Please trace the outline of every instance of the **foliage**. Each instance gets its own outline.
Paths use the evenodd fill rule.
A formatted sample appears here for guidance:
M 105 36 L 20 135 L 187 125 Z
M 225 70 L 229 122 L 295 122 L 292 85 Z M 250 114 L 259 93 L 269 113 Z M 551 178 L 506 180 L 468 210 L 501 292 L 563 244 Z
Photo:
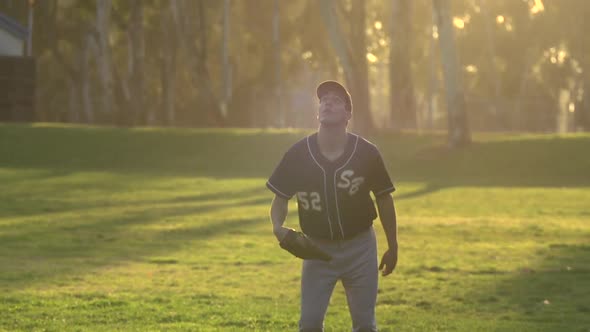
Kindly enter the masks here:
M 224 1 L 199 0 L 145 1 L 112 0 L 109 36 L 114 82 L 114 103 L 111 111 L 104 111 L 98 61 L 103 53 L 93 42 L 97 32 L 97 6 L 106 0 L 36 0 L 34 15 L 33 51 L 38 63 L 38 112 L 40 121 L 83 122 L 115 124 L 128 126 L 149 125 L 264 127 L 277 124 L 278 111 L 273 93 L 277 85 L 272 26 L 275 0 L 258 0 L 255 5 L 242 1 L 230 1 L 230 63 L 232 96 L 227 113 L 221 113 L 220 104 L 224 82 L 222 54 Z M 590 10 L 590 3 L 583 0 L 553 1 L 531 0 L 452 0 L 459 63 L 461 67 L 470 126 L 477 130 L 504 130 L 553 131 L 565 106 L 569 130 L 590 128 L 590 104 L 583 88 L 590 85 L 587 54 L 588 37 L 584 33 L 585 16 Z M 373 97 L 366 112 L 379 127 L 397 127 L 388 118 L 388 85 L 389 51 L 393 45 L 399 50 L 406 50 L 410 63 L 412 80 L 406 80 L 415 90 L 416 117 L 410 113 L 400 126 L 445 129 L 447 122 L 441 90 L 443 86 L 437 50 L 433 49 L 432 0 L 417 0 L 405 9 L 411 25 L 411 43 L 406 45 L 403 40 L 392 35 L 392 1 L 364 1 L 369 74 L 368 84 Z M 316 0 L 294 0 L 279 3 L 282 90 L 287 126 L 315 127 L 313 88 L 324 79 L 344 79 Z M 359 36 L 351 28 L 355 21 L 349 12 L 354 1 L 335 0 L 330 3 L 341 16 L 343 34 L 353 46 L 358 44 Z M 0 1 L 0 10 L 24 23 L 27 19 L 27 1 Z M 142 28 L 145 48 L 142 52 L 131 41 L 136 30 L 133 19 L 137 5 L 143 10 Z M 165 89 L 172 89 L 175 118 L 171 121 L 167 114 Z M 167 87 L 166 74 L 175 83 Z M 134 73 L 133 68 L 141 68 L 141 77 Z M 166 65 L 173 57 L 176 62 L 175 66 Z M 134 67 L 133 60 L 144 62 L 138 67 Z M 177 7 L 176 15 L 171 11 L 172 3 Z

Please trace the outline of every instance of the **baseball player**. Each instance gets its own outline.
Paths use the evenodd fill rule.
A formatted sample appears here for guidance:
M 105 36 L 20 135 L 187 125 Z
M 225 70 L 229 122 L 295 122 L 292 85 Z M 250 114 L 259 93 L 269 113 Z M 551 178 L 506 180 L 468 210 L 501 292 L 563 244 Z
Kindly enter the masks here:
M 375 312 L 379 269 L 384 277 L 392 273 L 397 263 L 397 237 L 396 216 L 391 193 L 395 190 L 377 147 L 363 138 L 347 131 L 347 126 L 352 114 L 352 103 L 350 93 L 336 81 L 325 81 L 318 86 L 319 109 L 317 117 L 320 124 L 318 131 L 294 144 L 285 154 L 266 184 L 275 195 L 271 208 L 272 231 L 281 244 L 294 231 L 283 226 L 288 210 L 288 200 L 296 195 L 301 230 L 329 259 L 303 259 L 301 282 L 301 312 L 298 330 L 308 332 L 323 331 L 323 323 L 331 295 L 337 281 L 341 281 L 345 290 L 352 323 L 352 331 L 377 331 Z M 372 222 L 378 216 L 370 192 L 375 196 L 378 211 L 387 239 L 388 246 L 378 267 L 377 246 Z

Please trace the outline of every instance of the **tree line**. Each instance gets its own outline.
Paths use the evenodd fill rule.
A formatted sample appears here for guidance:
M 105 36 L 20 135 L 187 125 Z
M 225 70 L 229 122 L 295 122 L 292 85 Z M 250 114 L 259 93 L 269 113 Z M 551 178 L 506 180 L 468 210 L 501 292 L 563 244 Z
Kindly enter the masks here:
M 234 0 L 0 0 L 0 10 L 24 23 L 33 9 L 32 53 L 37 62 L 37 120 L 130 126 L 253 127 L 314 127 L 314 88 L 322 79 L 341 79 L 351 91 L 354 105 L 353 124 L 355 130 L 366 133 L 378 127 L 396 131 L 407 129 L 448 129 L 450 144 L 461 145 L 470 142 L 470 130 L 564 131 L 590 128 L 590 106 L 585 89 L 590 83 L 590 60 L 587 55 L 586 16 L 590 10 L 590 2 L 582 0 L 543 1 L 538 0 Z

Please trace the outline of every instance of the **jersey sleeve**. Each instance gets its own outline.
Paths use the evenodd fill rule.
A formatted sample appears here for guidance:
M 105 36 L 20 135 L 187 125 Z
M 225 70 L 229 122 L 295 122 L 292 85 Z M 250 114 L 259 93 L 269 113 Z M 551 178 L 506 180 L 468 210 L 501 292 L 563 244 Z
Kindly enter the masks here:
M 395 191 L 395 188 L 391 180 L 386 168 L 383 160 L 380 153 L 376 150 L 376 155 L 371 166 L 371 172 L 369 178 L 369 188 L 373 193 L 375 197 L 382 195 L 391 193 Z
M 277 195 L 286 199 L 290 199 L 296 192 L 295 183 L 296 175 L 295 173 L 296 169 L 295 165 L 296 165 L 292 151 L 288 151 L 281 160 L 266 183 L 267 188 Z

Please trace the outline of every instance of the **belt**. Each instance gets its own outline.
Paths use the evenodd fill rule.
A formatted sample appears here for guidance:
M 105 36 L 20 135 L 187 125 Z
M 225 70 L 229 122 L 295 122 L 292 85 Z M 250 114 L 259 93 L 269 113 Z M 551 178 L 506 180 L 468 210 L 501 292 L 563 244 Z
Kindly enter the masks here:
M 372 226 L 369 227 L 361 231 L 348 236 L 344 238 L 336 239 L 323 238 L 315 237 L 312 235 L 308 235 L 313 241 L 317 243 L 332 244 L 339 244 L 343 242 L 347 242 L 352 241 L 368 233 L 372 228 Z

